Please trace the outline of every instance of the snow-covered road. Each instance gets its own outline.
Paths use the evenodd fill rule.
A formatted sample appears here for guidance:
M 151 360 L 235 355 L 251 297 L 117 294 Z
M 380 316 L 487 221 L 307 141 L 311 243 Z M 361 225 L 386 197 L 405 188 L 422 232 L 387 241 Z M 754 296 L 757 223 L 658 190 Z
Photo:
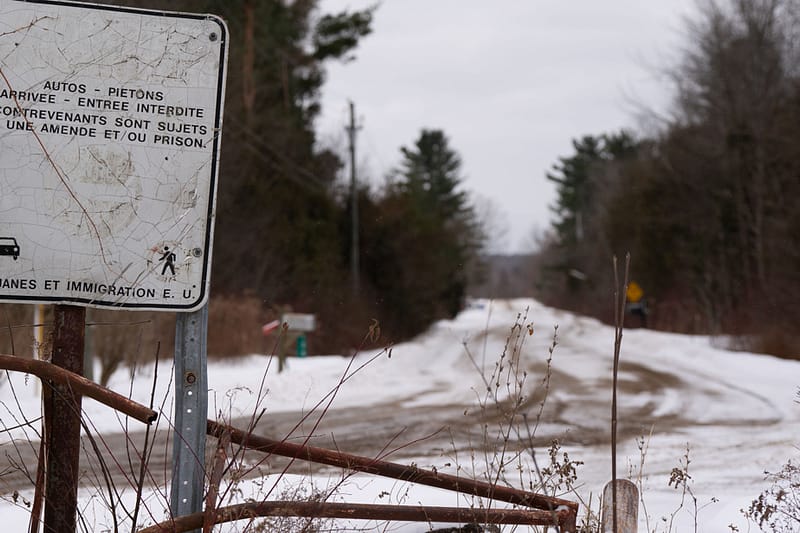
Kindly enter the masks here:
M 518 449 L 527 458 L 533 441 L 539 462 L 547 459 L 546 448 L 556 438 L 572 460 L 579 460 L 577 493 L 564 497 L 594 502 L 610 476 L 610 424 L 614 331 L 597 321 L 548 308 L 532 300 L 476 301 L 454 320 L 439 322 L 425 335 L 382 352 L 361 353 L 352 359 L 337 356 L 290 359 L 287 370 L 279 375 L 267 356 L 255 355 L 209 366 L 210 411 L 230 420 L 249 416 L 261 408 L 267 409 L 257 432 L 284 438 L 303 415 L 314 412 L 289 438 L 313 433 L 312 443 L 370 457 L 398 447 L 389 460 L 477 474 L 501 452 L 510 457 Z M 720 349 L 707 337 L 669 334 L 637 329 L 624 332 L 619 379 L 619 476 L 641 471 L 644 503 L 640 530 L 666 531 L 670 523 L 659 520 L 679 507 L 681 493 L 668 486 L 670 474 L 688 452 L 690 487 L 697 498 L 699 531 L 725 531 L 730 523 L 745 531 L 748 525 L 739 511 L 767 487 L 764 470 L 776 471 L 789 457 L 797 457 L 800 440 L 800 406 L 796 401 L 800 375 L 800 362 Z M 350 500 L 377 502 L 379 494 L 401 491 L 412 501 L 452 506 L 452 496 L 417 487 L 400 487 L 391 482 L 355 477 L 346 489 Z M 85 400 L 86 416 L 103 435 L 119 431 L 121 422 L 104 407 Z M 33 380 L 12 376 L 17 397 L 28 418 L 37 418 L 39 406 Z M 495 438 L 514 404 L 523 432 L 502 452 Z M 132 398 L 147 404 L 155 369 L 145 366 L 134 379 Z M 2 384 L 1 420 L 8 428 L 21 418 L 7 382 Z M 672 531 L 694 531 L 694 503 L 678 512 Z M 314 429 L 315 408 L 346 377 L 320 426 Z M 157 398 L 169 397 L 170 364 L 164 363 L 158 373 Z M 127 394 L 132 383 L 123 369 L 112 378 L 112 388 Z M 26 509 L 0 502 L 0 518 L 24 517 Z M 0 441 L 30 438 L 17 430 L 1 434 Z M 425 530 L 419 525 L 409 527 L 410 532 Z

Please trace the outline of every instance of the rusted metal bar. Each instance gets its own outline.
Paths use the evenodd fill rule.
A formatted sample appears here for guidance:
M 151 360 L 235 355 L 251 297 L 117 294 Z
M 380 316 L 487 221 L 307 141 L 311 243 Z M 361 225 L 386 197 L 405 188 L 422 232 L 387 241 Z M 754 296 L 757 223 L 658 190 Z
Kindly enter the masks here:
M 226 432 L 222 436 L 218 441 L 210 480 L 208 490 L 205 501 L 205 507 L 206 511 L 204 514 L 203 529 L 202 533 L 212 533 L 214 522 L 214 511 L 217 507 L 217 500 L 219 492 L 219 488 L 224 472 L 227 459 L 227 450 L 230 445 L 230 434 Z
M 230 433 L 232 442 L 242 445 L 249 449 L 346 469 L 459 492 L 547 511 L 567 509 L 577 516 L 578 504 L 567 500 L 473 480 L 377 459 L 358 456 L 337 451 L 274 440 L 252 434 L 209 420 L 207 426 L 207 434 L 220 438 L 226 431 Z
M 76 518 L 80 449 L 80 425 L 81 395 L 68 383 L 53 383 L 50 407 L 50 415 L 48 419 L 47 460 L 44 515 L 44 531 L 55 533 L 74 533 L 76 529 Z M 55 308 L 52 363 L 72 373 L 81 375 L 83 368 L 85 320 L 85 308 L 58 304 Z
M 213 512 L 213 523 L 216 524 L 257 517 L 278 516 L 351 519 L 356 520 L 380 520 L 428 522 L 546 525 L 555 526 L 567 521 L 570 510 L 565 508 L 554 512 L 532 509 L 488 509 L 445 507 L 408 506 L 292 501 L 269 501 L 244 503 L 221 508 Z M 200 512 L 176 518 L 139 530 L 139 533 L 183 533 L 199 527 L 203 524 L 205 513 Z
M 8 355 L 0 355 L 0 369 L 28 373 L 36 376 L 43 381 L 47 380 L 54 384 L 63 386 L 81 395 L 89 397 L 141 422 L 149 424 L 157 419 L 157 412 L 128 398 L 103 387 L 77 374 L 45 361 L 29 359 Z

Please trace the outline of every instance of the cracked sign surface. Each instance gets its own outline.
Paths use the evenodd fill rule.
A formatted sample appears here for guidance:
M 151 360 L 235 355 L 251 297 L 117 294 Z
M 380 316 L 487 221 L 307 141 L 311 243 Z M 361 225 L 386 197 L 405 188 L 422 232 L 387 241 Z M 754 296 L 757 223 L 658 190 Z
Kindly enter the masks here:
M 220 18 L 207 15 L 158 12 L 64 2 L 0 0 L 0 302 L 31 301 L 154 310 L 193 311 L 205 304 L 208 294 L 228 31 Z

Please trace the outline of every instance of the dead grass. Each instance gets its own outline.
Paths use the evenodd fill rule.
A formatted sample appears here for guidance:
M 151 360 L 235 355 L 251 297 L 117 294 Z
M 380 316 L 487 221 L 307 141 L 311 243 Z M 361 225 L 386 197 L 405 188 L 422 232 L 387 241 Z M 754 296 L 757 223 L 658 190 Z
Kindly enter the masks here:
M 800 334 L 785 327 L 781 327 L 771 324 L 764 327 L 762 331 L 753 336 L 746 339 L 745 348 L 749 351 L 773 355 L 785 359 L 800 360 Z
M 223 358 L 255 353 L 264 353 L 266 343 L 261 332 L 261 326 L 269 320 L 270 312 L 264 309 L 260 300 L 253 295 L 242 295 L 240 296 L 224 296 L 212 297 L 209 304 L 208 353 L 210 358 Z
M 133 311 L 89 308 L 86 313 L 86 348 L 100 363 L 100 375 L 95 377 L 99 383 L 105 384 L 112 374 L 121 366 L 135 367 L 152 361 L 156 353 L 171 354 L 174 350 L 175 326 L 175 313 L 167 312 Z M 209 311 L 208 352 L 210 358 L 222 358 L 264 352 L 267 343 L 262 336 L 261 327 L 270 315 L 269 311 L 263 310 L 260 300 L 252 296 L 221 296 L 210 299 Z M 34 305 L 0 304 L 0 353 L 12 354 L 29 358 L 33 356 L 34 334 Z M 47 343 L 52 327 L 53 306 L 46 304 L 43 323 L 44 329 L 42 353 L 49 355 L 50 350 Z

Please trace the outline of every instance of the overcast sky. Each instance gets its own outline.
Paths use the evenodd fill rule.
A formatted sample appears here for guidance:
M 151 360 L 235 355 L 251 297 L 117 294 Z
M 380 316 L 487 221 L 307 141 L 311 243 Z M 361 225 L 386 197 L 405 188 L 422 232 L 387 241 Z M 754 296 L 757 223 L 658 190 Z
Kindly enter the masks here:
M 534 233 L 548 228 L 555 191 L 544 175 L 560 157 L 572 154 L 571 140 L 582 135 L 616 131 L 624 127 L 638 132 L 647 126 L 639 116 L 643 107 L 662 112 L 669 106 L 670 88 L 662 70 L 676 59 L 685 41 L 685 18 L 695 10 L 695 0 L 383 0 L 375 14 L 372 34 L 363 40 L 350 64 L 330 64 L 318 129 L 321 141 L 345 149 L 349 99 L 355 103 L 360 128 L 357 145 L 359 175 L 379 186 L 388 171 L 399 164 L 400 146 L 411 146 L 423 128 L 444 130 L 463 162 L 464 185 L 480 207 L 489 204 L 494 208 L 495 251 L 512 252 L 531 251 Z M 320 0 L 323 13 L 374 6 L 375 0 Z

